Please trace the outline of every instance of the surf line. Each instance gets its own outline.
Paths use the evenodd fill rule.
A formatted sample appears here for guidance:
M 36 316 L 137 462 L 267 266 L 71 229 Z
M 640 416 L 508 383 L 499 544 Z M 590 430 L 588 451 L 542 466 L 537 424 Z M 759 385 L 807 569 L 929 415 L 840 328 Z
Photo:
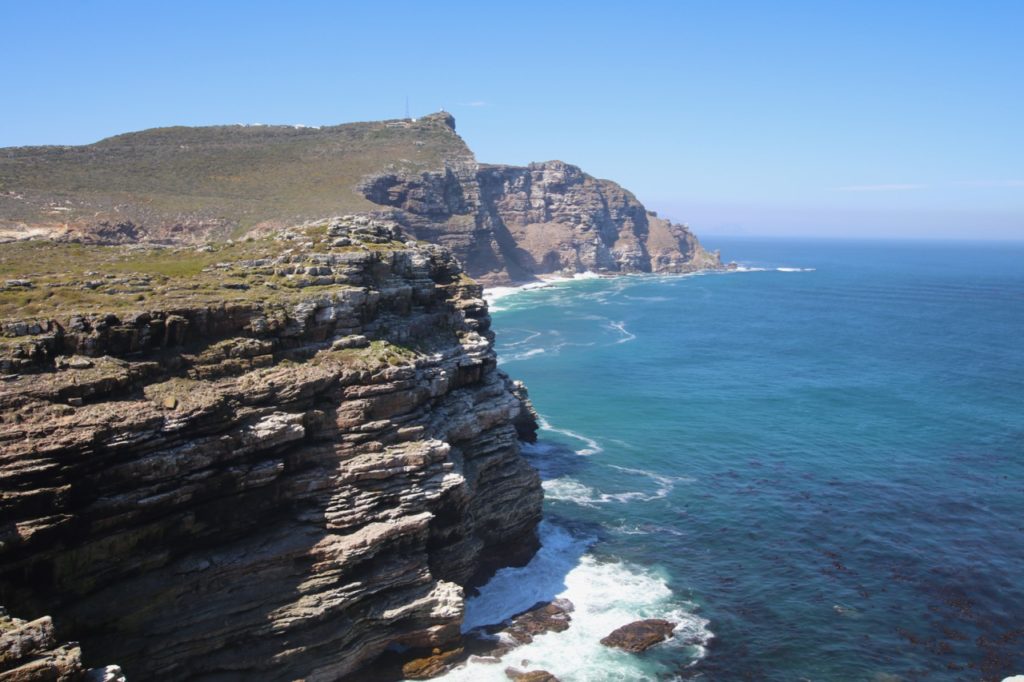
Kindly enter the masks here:
M 597 441 L 584 435 L 565 429 L 559 428 L 554 426 L 544 417 L 539 415 L 538 424 L 541 430 L 560 434 L 584 443 L 587 447 L 575 450 L 576 455 L 589 456 L 602 452 L 604 450 Z

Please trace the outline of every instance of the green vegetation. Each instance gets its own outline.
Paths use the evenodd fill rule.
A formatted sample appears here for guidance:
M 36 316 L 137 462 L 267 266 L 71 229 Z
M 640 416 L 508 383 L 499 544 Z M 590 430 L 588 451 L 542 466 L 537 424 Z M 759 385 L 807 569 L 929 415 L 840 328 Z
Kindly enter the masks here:
M 422 354 L 409 347 L 391 343 L 385 340 L 373 340 L 368 347 L 338 350 L 316 356 L 313 360 L 314 365 L 326 362 L 339 362 L 350 368 L 370 370 L 375 370 L 385 365 L 392 366 L 399 366 L 409 364 Z
M 186 236 L 191 229 L 220 238 L 239 235 L 260 224 L 289 224 L 378 207 L 361 196 L 355 188 L 364 176 L 387 170 L 419 171 L 443 167 L 445 160 L 472 155 L 461 139 L 438 118 L 428 117 L 406 127 L 385 122 L 359 123 L 314 129 L 283 126 L 220 126 L 199 128 L 171 127 L 121 135 L 81 147 L 32 147 L 0 149 L 0 227 L 21 223 L 44 225 L 115 223 L 128 220 L 164 236 Z
M 227 242 L 204 247 L 105 246 L 39 241 L 16 242 L 0 245 L 0 318 L 51 317 L 74 312 L 115 312 L 182 305 L 218 305 L 222 303 L 261 301 L 275 303 L 337 290 L 338 284 L 300 287 L 297 281 L 273 275 L 267 276 L 232 267 L 218 269 L 217 264 L 275 257 L 296 246 L 296 242 L 266 237 L 231 243 Z M 326 225 L 297 230 L 299 241 L 312 244 L 312 251 L 327 249 Z M 29 280 L 31 287 L 5 286 L 6 280 Z M 372 244 L 365 247 L 371 250 L 394 248 L 398 245 Z M 364 246 L 351 246 L 333 251 L 358 251 Z

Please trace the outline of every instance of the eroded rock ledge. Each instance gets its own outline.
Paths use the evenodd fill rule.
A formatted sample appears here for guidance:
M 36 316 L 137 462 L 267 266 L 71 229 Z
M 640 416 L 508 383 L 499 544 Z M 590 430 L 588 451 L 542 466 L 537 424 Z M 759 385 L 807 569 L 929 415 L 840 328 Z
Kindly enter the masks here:
M 291 247 L 271 257 L 222 262 L 204 272 L 235 286 L 219 304 L 184 282 L 161 281 L 140 311 L 110 299 L 116 312 L 55 310 L 52 316 L 4 322 L 0 364 L 0 602 L 26 620 L 53 615 L 59 641 L 80 641 L 87 666 L 116 661 L 133 680 L 337 679 L 354 672 L 390 647 L 440 648 L 458 641 L 465 586 L 479 583 L 498 566 L 526 561 L 536 548 L 542 493 L 537 474 L 519 455 L 518 438 L 531 438 L 535 429 L 523 393 L 497 367 L 482 293 L 444 248 L 407 242 L 395 226 L 359 218 L 282 236 Z

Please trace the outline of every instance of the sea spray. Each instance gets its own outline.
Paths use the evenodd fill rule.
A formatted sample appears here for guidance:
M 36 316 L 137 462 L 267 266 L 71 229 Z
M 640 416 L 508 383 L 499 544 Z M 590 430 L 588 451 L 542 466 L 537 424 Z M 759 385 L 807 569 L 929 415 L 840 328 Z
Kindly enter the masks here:
M 713 636 L 705 619 L 694 613 L 695 605 L 677 597 L 662 577 L 652 571 L 625 562 L 601 560 L 587 552 L 595 537 L 573 532 L 547 520 L 541 526 L 542 549 L 526 567 L 501 570 L 475 597 L 467 599 L 464 632 L 499 622 L 540 602 L 563 597 L 574 604 L 570 629 L 559 633 L 553 632 L 535 637 L 532 643 L 516 648 L 504 655 L 499 663 L 471 661 L 442 678 L 451 682 L 506 681 L 505 668 L 510 666 L 525 670 L 546 670 L 566 681 L 595 682 L 610 680 L 644 680 L 667 676 L 682 661 L 695 661 L 704 655 L 706 645 Z M 663 618 L 678 624 L 672 639 L 663 645 L 662 656 L 637 656 L 600 645 L 600 639 L 618 627 L 642 618 Z

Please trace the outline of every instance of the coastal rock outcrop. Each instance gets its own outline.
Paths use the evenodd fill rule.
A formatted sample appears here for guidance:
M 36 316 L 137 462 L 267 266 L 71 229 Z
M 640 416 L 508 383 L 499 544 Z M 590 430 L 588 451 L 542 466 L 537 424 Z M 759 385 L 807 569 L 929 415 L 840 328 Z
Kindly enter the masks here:
M 572 602 L 564 598 L 558 598 L 550 602 L 540 603 L 521 613 L 514 615 L 503 624 L 487 629 L 497 635 L 500 645 L 497 650 L 501 655 L 519 645 L 532 643 L 534 637 L 549 632 L 562 632 L 568 629 L 572 620 L 571 614 L 574 609 Z
M 663 619 L 646 619 L 633 622 L 618 628 L 608 635 L 600 640 L 601 644 L 610 647 L 622 649 L 629 652 L 637 653 L 645 651 L 671 637 L 677 624 Z
M 519 454 L 518 439 L 534 435 L 525 396 L 497 367 L 481 286 L 466 277 L 447 249 L 408 241 L 397 225 L 356 216 L 274 234 L 259 242 L 218 247 L 201 273 L 175 274 L 185 266 L 167 251 L 127 252 L 118 269 L 150 267 L 149 272 L 92 281 L 63 273 L 32 272 L 35 285 L 48 293 L 48 315 L 3 321 L 0 335 L 0 604 L 31 620 L 53 615 L 59 641 L 78 641 L 92 665 L 116 660 L 134 680 L 338 679 L 356 672 L 386 650 L 416 653 L 457 646 L 465 587 L 478 584 L 499 566 L 525 562 L 536 549 L 542 497 L 538 475 Z
M 274 126 L 227 126 L 162 128 L 115 136 L 87 146 L 0 148 L 0 241 L 49 239 L 85 244 L 165 243 L 194 244 L 259 234 L 352 211 L 397 221 L 419 239 L 448 247 L 473 278 L 488 284 L 530 281 L 539 275 L 579 273 L 680 273 L 722 267 L 717 254 L 704 250 L 687 226 L 670 222 L 645 209 L 635 196 L 612 181 L 594 178 L 573 165 L 558 160 L 519 166 L 481 164 L 457 132 L 452 114 L 441 112 L 417 118 L 319 127 Z
M 43 616 L 31 621 L 27 621 L 11 616 L 0 606 L 0 682 L 126 682 L 119 666 L 110 665 L 90 670 L 84 670 L 81 660 L 81 649 L 75 644 L 58 644 L 52 619 L 48 616 Z
M 359 187 L 372 202 L 396 208 L 390 217 L 403 223 L 421 239 L 446 245 L 465 263 L 469 275 L 489 283 L 522 282 L 543 274 L 604 273 L 682 273 L 722 267 L 718 254 L 706 251 L 686 226 L 673 223 L 647 211 L 634 195 L 612 181 L 593 178 L 576 166 L 556 160 L 524 167 L 477 164 L 469 157 L 457 160 L 438 172 L 388 173 L 369 176 Z

